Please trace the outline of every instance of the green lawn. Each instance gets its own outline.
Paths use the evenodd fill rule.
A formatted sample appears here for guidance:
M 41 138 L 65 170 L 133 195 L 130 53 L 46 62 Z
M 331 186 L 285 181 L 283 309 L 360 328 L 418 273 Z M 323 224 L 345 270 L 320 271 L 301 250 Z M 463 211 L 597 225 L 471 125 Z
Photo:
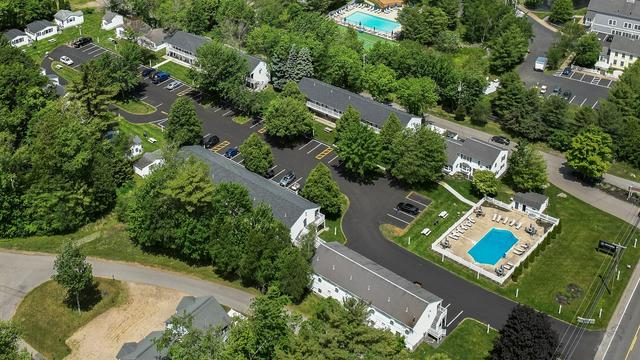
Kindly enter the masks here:
M 487 326 L 474 319 L 466 318 L 452 331 L 436 349 L 427 344 L 422 344 L 411 354 L 411 358 L 417 360 L 422 360 L 430 356 L 437 354 L 443 354 L 448 356 L 453 360 L 482 360 L 486 358 L 493 347 L 493 341 L 498 335 L 498 331 L 492 328 L 487 332 Z
M 67 306 L 64 302 L 66 295 L 65 291 L 55 281 L 48 281 L 42 284 L 27 294 L 19 306 L 13 319 L 18 325 L 22 332 L 22 337 L 32 346 L 50 360 L 57 360 L 62 359 L 71 352 L 64 342 L 81 327 L 109 309 L 124 303 L 127 297 L 127 291 L 121 282 L 108 279 L 95 278 L 103 298 L 90 309 L 79 314 L 76 310 Z
M 157 68 L 158 70 L 163 71 L 169 73 L 173 77 L 189 85 L 190 85 L 194 82 L 189 78 L 188 74 L 189 70 L 188 68 L 173 62 L 169 62 L 164 64 Z
M 429 113 L 433 115 L 441 118 L 464 126 L 470 128 L 476 129 L 492 135 L 500 135 L 508 137 L 513 139 L 514 137 L 501 129 L 500 125 L 496 122 L 490 121 L 483 126 L 477 125 L 472 123 L 469 117 L 466 117 L 464 121 L 459 121 L 454 119 L 454 115 L 445 111 L 438 106 L 432 109 L 427 111 Z
M 70 4 L 72 9 L 80 9 L 88 7 L 88 5 L 87 4 L 91 2 L 95 2 L 95 0 L 70 0 Z
M 343 209 L 342 213 L 340 217 L 336 219 L 332 219 L 326 218 L 325 221 L 326 230 L 320 233 L 319 237 L 328 242 L 338 242 L 344 244 L 346 243 L 346 238 L 342 230 L 342 220 L 349 206 L 349 201 L 347 197 L 343 195 L 344 199 L 343 204 Z
M 397 43 L 395 42 L 387 39 L 362 32 L 357 32 L 357 36 L 359 40 L 363 42 L 364 49 L 367 50 L 371 48 L 376 42 L 380 42 Z M 349 28 L 343 26 L 339 26 L 339 29 L 341 29 L 346 32 Z
M 157 150 L 165 146 L 166 142 L 162 130 L 157 126 L 150 124 L 134 124 L 127 121 L 123 117 L 118 117 L 118 128 L 121 132 L 130 136 L 130 137 L 139 136 L 143 141 L 143 149 L 148 152 Z M 156 138 L 157 142 L 153 144 L 145 140 L 145 132 L 148 137 Z
M 626 162 L 622 161 L 615 161 L 611 166 L 608 172 L 609 174 L 624 178 L 633 181 L 640 182 L 640 169 L 635 168 L 634 166 Z
M 324 124 L 317 121 L 313 121 L 312 126 L 313 124 L 314 138 L 320 141 L 330 145 L 335 142 L 335 128 L 332 128 Z M 330 132 L 326 132 L 324 129 L 328 127 L 333 130 Z

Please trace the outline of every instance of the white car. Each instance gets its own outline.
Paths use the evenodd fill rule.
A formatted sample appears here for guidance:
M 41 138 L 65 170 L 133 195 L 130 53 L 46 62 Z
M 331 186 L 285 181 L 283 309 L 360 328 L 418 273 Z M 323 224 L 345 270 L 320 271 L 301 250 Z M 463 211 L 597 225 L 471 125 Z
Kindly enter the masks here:
M 61 56 L 59 61 L 66 65 L 70 65 L 74 64 L 73 60 L 66 56 Z
M 157 140 L 155 139 L 156 138 L 150 137 L 147 139 L 149 143 L 153 143 L 152 144 L 157 142 Z
M 540 88 L 540 94 L 545 94 L 547 91 L 547 87 L 546 85 L 542 85 Z
M 168 84 L 165 88 L 169 90 L 173 90 L 176 89 L 182 85 L 181 82 L 177 81 L 172 81 L 172 82 Z

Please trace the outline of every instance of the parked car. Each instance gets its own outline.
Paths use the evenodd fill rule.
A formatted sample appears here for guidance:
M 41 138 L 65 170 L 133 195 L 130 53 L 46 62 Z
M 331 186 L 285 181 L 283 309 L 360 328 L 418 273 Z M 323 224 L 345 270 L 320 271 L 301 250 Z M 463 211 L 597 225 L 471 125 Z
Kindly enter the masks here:
M 156 70 L 152 68 L 144 68 L 141 73 L 142 76 L 145 77 L 152 77 Z
M 220 141 L 219 137 L 215 135 L 212 135 L 205 140 L 204 145 L 205 148 L 210 149 L 219 143 Z
M 173 81 L 167 85 L 166 88 L 166 89 L 171 90 L 173 90 L 181 86 L 182 84 L 181 82 L 177 81 Z
M 546 85 L 542 85 L 540 88 L 540 94 L 545 94 L 547 91 L 548 87 Z
M 92 42 L 92 38 L 90 37 L 80 37 L 78 38 L 72 42 L 72 46 L 75 48 L 79 48 Z
M 292 171 L 290 171 L 280 180 L 279 185 L 282 186 L 286 187 L 288 186 L 294 181 L 296 177 L 294 172 Z
M 253 117 L 252 120 L 252 125 L 255 125 L 261 122 L 262 120 L 258 117 Z
M 170 78 L 170 75 L 169 74 L 165 72 L 159 71 L 153 76 L 152 81 L 154 84 L 158 84 L 165 81 Z
M 507 138 L 503 136 L 492 136 L 490 140 L 497 143 L 505 145 L 509 145 L 510 144 L 510 140 Z
M 228 158 L 231 158 L 237 155 L 238 155 L 239 151 L 238 147 L 234 147 L 230 148 L 225 152 L 224 156 Z
M 572 70 L 570 66 L 568 66 L 563 69 L 562 74 L 564 76 L 570 76 L 572 72 Z
M 301 186 L 301 184 L 299 183 L 294 183 L 294 184 L 290 186 L 290 189 L 296 193 L 300 190 Z
M 73 60 L 71 59 L 67 56 L 61 56 L 59 61 L 66 65 L 70 65 L 74 64 Z
M 552 95 L 560 95 L 562 90 L 560 87 L 555 87 L 552 92 Z
M 418 215 L 420 211 L 420 209 L 416 206 L 412 204 L 403 202 L 399 202 L 401 203 L 398 203 L 396 209 L 403 212 L 413 215 Z
M 273 169 L 269 169 L 265 172 L 264 176 L 265 178 L 270 179 L 274 177 L 275 175 L 275 171 Z
M 569 102 L 572 97 L 572 92 L 569 90 L 567 90 L 562 93 L 563 98 L 565 98 Z

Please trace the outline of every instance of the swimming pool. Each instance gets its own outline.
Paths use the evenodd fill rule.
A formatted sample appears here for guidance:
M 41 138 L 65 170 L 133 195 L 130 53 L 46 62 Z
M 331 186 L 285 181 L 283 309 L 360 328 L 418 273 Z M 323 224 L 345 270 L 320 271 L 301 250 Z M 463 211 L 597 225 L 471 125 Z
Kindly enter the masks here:
M 389 20 L 362 12 L 357 11 L 351 14 L 345 18 L 345 21 L 353 25 L 362 26 L 378 31 L 389 33 L 396 32 L 400 30 L 400 24 L 394 21 Z
M 493 228 L 487 232 L 479 242 L 468 251 L 468 254 L 472 256 L 477 263 L 495 265 L 509 250 L 518 240 L 511 231 Z

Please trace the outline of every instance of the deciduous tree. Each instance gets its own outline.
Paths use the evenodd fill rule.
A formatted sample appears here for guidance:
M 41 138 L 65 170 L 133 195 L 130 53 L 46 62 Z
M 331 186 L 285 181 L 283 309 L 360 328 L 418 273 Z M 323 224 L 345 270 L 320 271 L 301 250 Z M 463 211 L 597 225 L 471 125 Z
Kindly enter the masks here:
M 396 161 L 390 173 L 397 179 L 408 184 L 423 184 L 435 181 L 441 178 L 443 168 L 446 163 L 445 145 L 444 140 L 441 136 L 425 127 L 421 127 L 417 129 L 405 129 L 401 136 L 397 137 L 394 143 L 394 147 L 396 154 Z
M 92 265 L 87 262 L 86 257 L 73 242 L 67 240 L 63 245 L 54 262 L 54 272 L 52 279 L 58 283 L 66 290 L 68 300 L 75 300 L 78 312 L 81 313 L 80 301 L 81 295 L 93 285 Z
M 405 78 L 398 81 L 396 94 L 401 105 L 405 107 L 410 113 L 417 115 L 421 115 L 430 108 L 436 105 L 438 98 L 437 86 L 435 82 L 429 78 L 425 77 L 420 78 Z
M 376 101 L 383 102 L 390 102 L 396 86 L 396 72 L 383 64 L 377 64 L 375 65 L 366 65 L 364 72 L 364 87 Z
M 270 103 L 264 115 L 265 126 L 267 130 L 267 134 L 281 139 L 287 141 L 291 140 L 304 135 L 310 134 L 312 130 L 312 126 L 313 116 L 307 108 L 305 104 L 297 99 L 290 97 L 278 97 Z
M 573 4 L 572 0 L 555 0 L 552 4 L 551 9 L 551 13 L 549 17 L 550 21 L 557 24 L 563 24 L 569 21 L 573 18 Z
M 240 147 L 240 151 L 243 157 L 243 164 L 245 168 L 256 173 L 263 175 L 273 166 L 274 159 L 270 146 L 256 133 L 252 133 Z
M 199 144 L 202 139 L 202 124 L 196 113 L 194 103 L 187 97 L 178 97 L 171 107 L 168 117 L 168 121 L 166 134 L 169 141 L 178 146 Z
M 342 210 L 342 194 L 338 185 L 332 177 L 329 168 L 322 163 L 318 163 L 308 176 L 304 186 L 301 191 L 300 195 L 321 206 L 321 211 L 326 215 L 333 218 L 338 217 Z
M 17 328 L 13 323 L 6 321 L 0 321 L 0 359 L 5 360 L 31 360 L 31 355 L 24 349 L 19 349 L 19 332 Z
M 478 194 L 483 196 L 486 195 L 493 195 L 497 194 L 499 185 L 498 181 L 495 175 L 492 171 L 488 170 L 477 170 L 473 172 L 472 186 L 473 190 Z
M 394 150 L 395 139 L 402 133 L 403 127 L 399 119 L 395 113 L 391 113 L 382 128 L 379 134 L 380 152 L 381 162 L 388 167 L 392 167 L 396 160 L 396 153 Z
M 378 166 L 379 158 L 379 144 L 377 134 L 369 127 L 359 121 L 360 117 L 358 113 L 353 108 L 349 107 L 342 117 L 337 121 L 336 128 L 336 140 L 337 152 L 342 164 L 347 171 L 361 178 L 365 178 L 371 175 Z
M 589 33 L 581 36 L 577 41 L 575 50 L 576 54 L 574 59 L 574 63 L 578 66 L 592 68 L 598 60 L 601 50 L 602 46 L 595 33 Z
M 573 140 L 570 148 L 566 153 L 567 161 L 568 165 L 579 173 L 582 177 L 592 180 L 599 180 L 610 167 L 613 155 L 611 150 L 612 144 L 611 137 L 598 127 L 591 126 L 579 133 Z
M 533 147 L 525 142 L 521 142 L 516 149 L 511 155 L 508 160 L 507 176 L 506 177 L 511 186 L 517 191 L 525 192 L 530 191 L 541 191 L 547 184 L 547 179 L 546 164 L 541 154 L 536 151 Z
M 491 53 L 490 56 L 490 66 L 492 71 L 497 74 L 501 74 L 513 69 L 517 65 L 523 61 L 528 49 L 528 40 L 518 26 L 513 25 L 507 29 L 490 44 Z

